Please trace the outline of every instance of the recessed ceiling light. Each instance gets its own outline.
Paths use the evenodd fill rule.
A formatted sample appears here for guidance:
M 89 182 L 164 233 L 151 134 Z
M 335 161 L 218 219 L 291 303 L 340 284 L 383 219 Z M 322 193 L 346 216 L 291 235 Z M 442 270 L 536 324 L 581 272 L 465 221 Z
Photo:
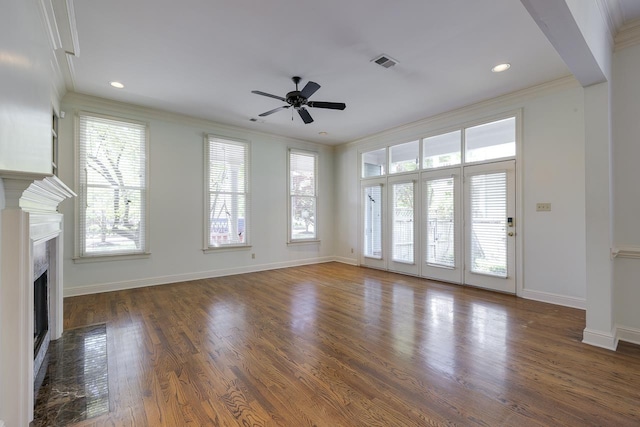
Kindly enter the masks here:
M 110 81 L 110 85 L 115 88 L 119 89 L 123 89 L 125 85 L 120 82 L 116 81 L 112 81 L 111 83 Z
M 503 63 L 495 66 L 491 69 L 492 72 L 497 73 L 502 72 L 508 70 L 511 66 L 511 64 L 507 63 Z
M 324 136 L 328 135 L 328 132 L 322 131 L 318 133 L 320 134 L 318 135 Z

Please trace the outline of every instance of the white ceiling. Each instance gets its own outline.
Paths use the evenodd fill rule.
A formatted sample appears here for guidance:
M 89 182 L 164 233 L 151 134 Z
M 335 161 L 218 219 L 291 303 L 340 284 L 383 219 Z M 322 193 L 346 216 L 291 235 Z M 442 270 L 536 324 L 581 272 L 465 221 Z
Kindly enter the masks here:
M 443 112 L 570 74 L 569 70 L 519 1 L 507 0 L 403 0 L 395 3 L 385 0 L 260 1 L 254 0 L 135 0 L 84 0 L 75 2 L 75 12 L 81 55 L 72 58 L 74 91 L 184 114 L 217 122 L 327 144 L 346 142 Z M 248 119 L 284 104 L 278 100 L 251 94 L 252 89 L 283 96 L 295 88 L 290 78 L 295 75 L 302 76 L 301 88 L 309 79 L 323 86 L 310 98 L 317 101 L 346 102 L 347 108 L 343 111 L 308 108 L 316 122 L 307 125 L 291 110 L 283 110 L 255 123 Z M 383 52 L 400 62 L 394 68 L 386 69 L 372 63 L 372 59 Z M 623 14 L 640 14 L 637 0 L 620 0 Z M 512 63 L 511 69 L 503 73 L 491 73 L 491 67 L 502 62 Z M 108 83 L 116 79 L 127 86 L 121 90 L 111 88 Z

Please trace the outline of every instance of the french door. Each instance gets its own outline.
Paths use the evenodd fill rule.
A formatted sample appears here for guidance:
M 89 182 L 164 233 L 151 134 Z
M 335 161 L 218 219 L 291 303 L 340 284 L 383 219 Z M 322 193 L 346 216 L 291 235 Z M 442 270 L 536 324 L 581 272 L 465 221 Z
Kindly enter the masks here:
M 452 283 L 463 284 L 509 293 L 516 292 L 515 249 L 515 160 L 467 166 L 394 177 L 369 180 L 362 185 L 362 219 L 363 225 L 361 265 L 421 276 Z
M 465 238 L 464 283 L 470 285 L 508 293 L 516 293 L 515 254 L 515 161 L 505 161 L 474 166 L 465 166 L 464 171 L 464 230 Z
M 423 213 L 422 228 L 423 250 L 421 255 L 422 269 L 422 276 L 454 283 L 462 283 L 463 264 L 461 234 L 461 207 L 460 168 L 450 170 L 427 172 L 422 175 L 422 203 Z
M 377 179 L 363 184 L 361 189 L 362 199 L 362 247 L 360 260 L 360 264 L 366 266 L 375 268 L 386 269 L 386 252 L 383 245 L 386 241 L 386 235 L 385 230 L 386 226 L 384 222 L 386 213 L 384 205 L 386 198 L 384 193 L 386 180 L 382 179 Z
M 418 174 L 413 174 L 394 177 L 390 177 L 388 181 L 388 204 L 389 218 L 388 223 L 389 229 L 388 233 L 390 246 L 388 251 L 389 255 L 388 270 L 415 275 L 419 275 L 419 265 L 416 258 L 419 251 L 419 241 L 416 237 L 419 231 L 418 226 L 419 210 L 416 202 L 417 198 Z

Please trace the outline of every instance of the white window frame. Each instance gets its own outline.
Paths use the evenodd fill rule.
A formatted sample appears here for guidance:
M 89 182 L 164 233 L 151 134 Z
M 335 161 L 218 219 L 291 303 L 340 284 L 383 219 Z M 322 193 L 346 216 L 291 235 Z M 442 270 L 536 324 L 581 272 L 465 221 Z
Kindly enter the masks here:
M 149 245 L 149 130 L 149 124 L 145 122 L 114 116 L 85 111 L 75 111 L 75 163 L 76 189 L 78 194 L 75 205 L 75 244 L 73 261 L 77 263 L 123 259 L 147 258 L 150 254 Z M 80 122 L 81 117 L 92 117 L 98 119 L 104 119 L 143 126 L 145 130 L 144 143 L 144 186 L 142 190 L 144 194 L 141 200 L 144 222 L 141 232 L 144 236 L 140 241 L 142 245 L 141 250 L 129 251 L 124 251 L 112 253 L 104 252 L 89 255 L 85 253 L 85 231 L 80 225 L 87 222 L 82 220 L 85 214 L 83 207 L 86 203 L 87 193 L 86 175 L 82 172 L 85 161 L 81 157 L 81 145 Z
M 287 243 L 290 244 L 319 242 L 319 225 L 318 192 L 318 176 L 319 154 L 318 152 L 294 148 L 289 148 L 287 151 L 287 222 Z M 314 236 L 309 238 L 301 238 L 293 239 L 292 198 L 298 195 L 291 192 L 291 155 L 293 154 L 304 155 L 314 157 L 314 196 L 309 196 L 305 195 L 305 197 L 313 197 L 315 209 L 314 216 Z
M 250 141 L 212 134 L 205 134 L 204 139 L 204 204 L 203 253 L 217 252 L 227 250 L 244 249 L 251 248 L 250 239 L 250 227 L 251 223 L 250 219 L 251 203 L 250 195 L 251 151 L 251 145 Z M 210 161 L 210 155 L 211 145 L 216 142 L 244 147 L 245 165 L 244 176 L 245 174 L 244 192 L 239 192 L 236 194 L 243 194 L 245 198 L 244 236 L 243 242 L 223 243 L 216 246 L 211 245 L 210 236 L 211 229 L 210 216 L 211 195 L 217 192 L 210 191 L 209 184 L 211 174 Z

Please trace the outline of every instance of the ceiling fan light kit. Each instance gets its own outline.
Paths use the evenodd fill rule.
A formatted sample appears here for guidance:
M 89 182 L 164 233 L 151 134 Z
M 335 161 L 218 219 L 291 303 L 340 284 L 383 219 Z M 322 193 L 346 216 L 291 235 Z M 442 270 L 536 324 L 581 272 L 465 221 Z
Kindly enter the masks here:
M 308 98 L 312 96 L 321 86 L 313 81 L 308 81 L 304 88 L 300 91 L 298 88 L 301 78 L 295 75 L 292 79 L 297 89 L 286 94 L 286 98 L 256 90 L 252 91 L 252 93 L 280 100 L 288 104 L 271 110 L 270 110 L 259 115 L 259 117 L 264 117 L 281 110 L 293 107 L 298 113 L 305 124 L 311 123 L 314 121 L 307 109 L 304 107 L 344 110 L 347 104 L 342 103 L 318 101 L 309 101 Z

